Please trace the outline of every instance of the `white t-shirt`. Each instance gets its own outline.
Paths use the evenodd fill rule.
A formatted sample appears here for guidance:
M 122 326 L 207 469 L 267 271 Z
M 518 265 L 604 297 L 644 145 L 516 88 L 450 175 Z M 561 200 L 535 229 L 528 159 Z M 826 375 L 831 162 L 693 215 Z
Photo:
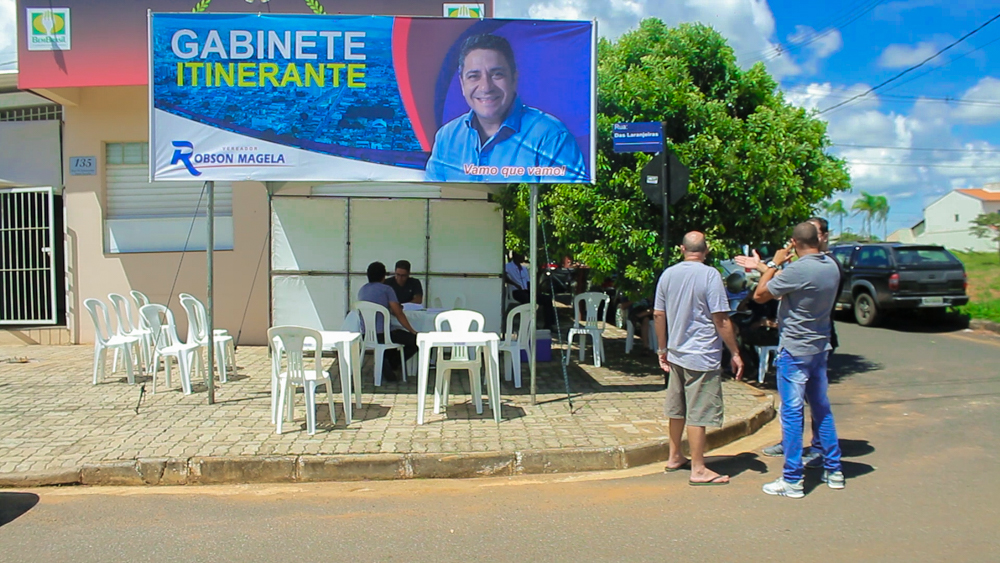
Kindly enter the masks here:
M 723 343 L 714 323 L 712 314 L 730 311 L 722 278 L 717 270 L 700 262 L 684 261 L 665 270 L 659 280 L 656 290 L 654 311 L 665 311 L 668 328 L 668 361 L 687 369 L 695 371 L 707 371 L 721 369 Z
M 530 282 L 530 275 L 528 269 L 523 265 L 512 262 L 508 262 L 505 266 L 506 275 L 517 285 L 517 289 L 528 289 Z

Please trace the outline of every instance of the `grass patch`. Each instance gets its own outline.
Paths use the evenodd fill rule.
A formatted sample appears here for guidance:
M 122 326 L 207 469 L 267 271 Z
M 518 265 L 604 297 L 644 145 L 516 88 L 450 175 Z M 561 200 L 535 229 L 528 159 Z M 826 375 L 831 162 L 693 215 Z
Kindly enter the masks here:
M 963 252 L 953 251 L 954 255 L 964 263 L 969 282 L 968 293 L 970 297 L 970 301 L 968 305 L 958 308 L 960 312 L 968 315 L 974 319 L 985 319 L 1000 323 L 1000 258 L 997 253 L 989 252 Z

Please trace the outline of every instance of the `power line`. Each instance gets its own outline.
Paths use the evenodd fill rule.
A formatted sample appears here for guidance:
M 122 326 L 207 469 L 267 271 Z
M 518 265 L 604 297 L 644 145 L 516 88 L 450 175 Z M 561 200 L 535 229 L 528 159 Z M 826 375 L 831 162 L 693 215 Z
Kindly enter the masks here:
M 846 160 L 847 164 L 852 165 L 879 166 L 909 167 L 916 168 L 923 168 L 921 167 L 932 168 L 961 169 L 994 170 L 1000 170 L 1000 166 L 957 165 L 930 163 L 898 163 L 876 162 L 864 162 L 860 161 Z
M 833 32 L 846 27 L 870 12 L 885 0 L 875 0 L 861 11 L 846 21 L 837 25 L 828 28 L 809 39 L 800 43 L 796 43 L 786 49 L 788 51 L 799 50 L 819 40 Z M 776 51 L 776 53 L 764 59 L 765 61 L 769 61 L 781 56 L 782 52 L 779 47 Z
M 886 94 L 879 94 L 878 100 L 890 103 L 900 103 L 914 101 L 923 101 L 963 105 L 984 106 L 1000 106 L 1000 102 L 996 101 L 948 97 L 938 97 L 918 95 Z M 824 98 L 845 99 L 849 100 L 853 98 L 848 95 L 824 94 L 820 96 Z M 787 94 L 810 94 L 806 90 L 790 90 L 785 92 Z
M 949 152 L 970 153 L 1000 153 L 1000 150 L 994 149 L 970 149 L 948 148 L 918 147 L 885 146 L 877 145 L 845 144 L 839 143 L 831 143 L 831 146 L 857 148 L 884 149 L 915 151 Z
M 841 28 L 845 27 L 873 9 L 885 0 L 862 0 L 838 12 L 827 21 L 817 26 L 823 31 L 814 31 L 810 37 L 805 38 L 799 43 L 793 43 L 789 45 L 784 45 L 778 40 L 778 44 L 767 49 L 747 54 L 754 57 L 751 63 L 761 61 L 772 60 L 786 52 L 790 53 L 804 47 Z
M 863 97 L 900 78 L 910 72 L 920 67 L 929 62 L 976 33 L 990 24 L 1000 18 L 1000 13 L 994 16 L 978 27 L 935 53 L 921 62 L 902 71 L 894 76 L 863 93 L 827 108 L 817 113 L 819 115 L 841 107 L 856 99 Z
M 886 90 L 892 90 L 904 85 L 943 68 L 976 52 L 983 49 L 988 46 L 1000 41 L 1000 37 L 997 37 L 948 61 L 938 66 L 930 68 L 923 72 L 918 74 L 890 87 Z

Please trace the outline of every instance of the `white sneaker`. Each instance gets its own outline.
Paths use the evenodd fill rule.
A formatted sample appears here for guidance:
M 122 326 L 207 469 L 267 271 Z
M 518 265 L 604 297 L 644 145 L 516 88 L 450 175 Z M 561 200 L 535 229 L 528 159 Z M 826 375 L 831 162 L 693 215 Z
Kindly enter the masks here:
M 784 478 L 780 478 L 775 481 L 764 485 L 762 488 L 763 492 L 770 495 L 784 496 L 790 498 L 804 498 L 804 492 L 803 481 L 791 482 L 784 480 Z
M 845 488 L 845 477 L 841 471 L 831 472 L 824 470 L 821 481 L 828 484 L 829 488 L 839 490 Z

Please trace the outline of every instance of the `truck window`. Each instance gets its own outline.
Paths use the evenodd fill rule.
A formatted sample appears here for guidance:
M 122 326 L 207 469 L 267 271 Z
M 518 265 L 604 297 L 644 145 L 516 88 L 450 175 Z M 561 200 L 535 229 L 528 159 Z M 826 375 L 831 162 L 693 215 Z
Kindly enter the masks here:
M 847 267 L 853 248 L 837 248 L 832 251 L 832 255 L 838 262 L 842 267 Z
M 856 262 L 856 267 L 867 268 L 888 268 L 890 265 L 888 254 L 885 248 L 881 247 L 865 247 L 860 250 L 858 258 Z
M 896 248 L 895 252 L 897 260 L 901 267 L 918 266 L 937 266 L 954 264 L 958 264 L 958 260 L 953 255 L 943 248 Z

